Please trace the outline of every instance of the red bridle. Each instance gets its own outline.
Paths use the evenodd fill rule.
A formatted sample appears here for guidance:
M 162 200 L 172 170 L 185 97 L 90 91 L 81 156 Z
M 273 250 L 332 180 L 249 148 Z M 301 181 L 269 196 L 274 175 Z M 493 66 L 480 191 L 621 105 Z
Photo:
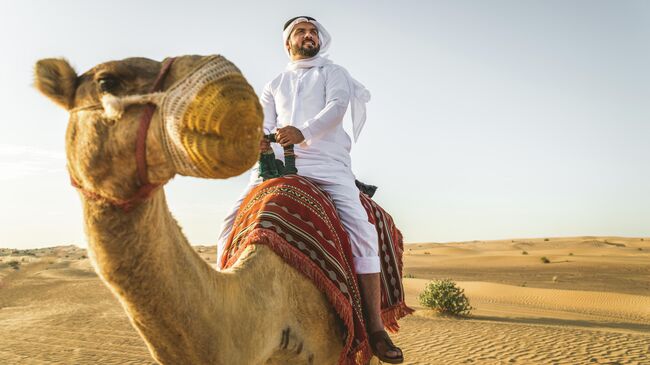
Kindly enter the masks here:
M 113 199 L 107 198 L 97 193 L 84 189 L 70 174 L 71 184 L 81 192 L 86 197 L 93 200 L 102 200 L 127 212 L 134 208 L 136 205 L 149 198 L 154 191 L 163 184 L 150 183 L 148 177 L 146 158 L 146 141 L 147 135 L 156 106 L 155 104 L 150 103 L 145 105 L 144 110 L 141 116 L 137 134 L 136 147 L 136 163 L 139 182 L 140 187 L 133 196 L 126 200 Z M 176 58 L 168 58 L 163 64 L 150 92 L 158 92 L 162 87 L 163 81 L 171 66 Z

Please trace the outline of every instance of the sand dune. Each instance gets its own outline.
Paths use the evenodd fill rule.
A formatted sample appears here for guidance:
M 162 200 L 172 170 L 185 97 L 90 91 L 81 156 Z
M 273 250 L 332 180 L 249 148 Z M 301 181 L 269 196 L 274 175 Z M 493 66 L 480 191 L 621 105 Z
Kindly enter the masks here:
M 117 301 L 94 273 L 87 258 L 75 262 L 65 258 L 66 253 L 60 256 L 48 256 L 37 262 L 22 265 L 20 270 L 9 272 L 3 279 L 4 286 L 0 291 L 0 364 L 150 364 L 154 363 L 141 339 L 131 326 Z M 2 261 L 9 262 L 4 256 Z
M 459 282 L 475 309 L 470 319 L 453 319 L 439 316 L 417 305 L 416 316 L 402 320 L 402 331 L 395 337 L 407 354 L 418 354 L 412 358 L 412 364 L 597 364 L 646 364 L 650 361 L 647 357 L 650 350 L 650 297 L 646 296 L 611 293 L 532 288 L 482 282 Z M 417 296 L 428 281 L 423 279 L 406 279 L 407 301 L 417 304 Z
M 393 338 L 404 350 L 407 364 L 650 364 L 650 239 L 610 237 L 574 237 L 417 244 L 407 245 L 405 252 L 405 285 L 408 303 L 418 311 L 401 321 L 402 330 Z M 19 252 L 0 248 L 0 364 L 154 364 L 145 346 L 131 326 L 117 301 L 96 276 L 85 251 L 71 246 Z M 459 319 L 442 316 L 418 305 L 417 296 L 431 278 L 453 278 L 464 290 L 474 308 L 471 318 Z M 207 261 L 214 262 L 214 247 L 203 246 L 195 248 Z M 8 264 L 16 260 L 20 270 L 15 270 Z M 546 264 L 540 260 L 544 255 L 551 261 Z

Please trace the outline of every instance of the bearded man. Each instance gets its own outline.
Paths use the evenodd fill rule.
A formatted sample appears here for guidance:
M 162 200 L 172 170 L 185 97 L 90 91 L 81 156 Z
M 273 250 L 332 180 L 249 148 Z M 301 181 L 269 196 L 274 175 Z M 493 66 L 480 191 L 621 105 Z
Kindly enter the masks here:
M 356 141 L 365 121 L 365 104 L 370 98 L 369 92 L 344 69 L 322 55 L 326 52 L 331 42 L 331 37 L 324 27 L 312 17 L 300 16 L 291 19 L 285 23 L 283 33 L 285 51 L 291 60 L 286 69 L 266 85 L 260 100 L 264 111 L 264 134 L 276 132 L 276 139 L 282 146 L 295 145 L 296 165 L 299 175 L 309 178 L 329 194 L 335 205 L 342 223 L 349 236 L 352 250 L 354 267 L 358 276 L 370 345 L 375 355 L 386 363 L 403 363 L 403 355 L 400 349 L 394 346 L 384 329 L 380 313 L 380 260 L 378 254 L 378 239 L 376 229 L 368 220 L 367 213 L 360 202 L 359 193 L 351 167 L 351 139 L 342 127 L 342 121 L 349 103 L 352 107 L 353 131 Z M 230 233 L 240 204 L 253 187 L 262 182 L 257 167 L 253 169 L 249 186 L 224 221 L 218 243 L 218 263 Z M 260 143 L 263 152 L 272 148 L 264 138 Z M 274 153 L 282 160 L 283 151 L 277 147 Z

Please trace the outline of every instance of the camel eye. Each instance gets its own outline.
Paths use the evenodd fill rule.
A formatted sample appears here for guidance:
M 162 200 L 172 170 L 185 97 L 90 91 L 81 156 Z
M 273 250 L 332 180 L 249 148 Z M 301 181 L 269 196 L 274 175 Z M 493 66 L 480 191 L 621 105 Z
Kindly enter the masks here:
M 105 93 L 109 93 L 115 91 L 119 85 L 119 83 L 120 83 L 118 79 L 112 76 L 104 76 L 106 77 L 102 77 L 98 80 L 98 84 L 101 91 Z

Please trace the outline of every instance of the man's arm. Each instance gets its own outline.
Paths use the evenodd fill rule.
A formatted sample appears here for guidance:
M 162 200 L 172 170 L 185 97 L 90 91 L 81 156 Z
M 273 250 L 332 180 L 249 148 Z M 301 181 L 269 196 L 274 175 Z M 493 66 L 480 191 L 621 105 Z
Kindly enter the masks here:
M 271 89 L 271 83 L 267 83 L 264 88 L 260 100 L 263 111 L 263 131 L 265 135 L 269 134 L 276 128 L 277 124 L 277 114 L 275 106 L 274 98 Z M 260 148 L 262 152 L 267 152 L 270 148 L 270 143 L 263 138 L 260 142 Z
M 262 106 L 263 112 L 263 126 L 264 134 L 269 134 L 276 128 L 277 124 L 277 114 L 273 95 L 271 87 L 271 83 L 267 83 L 264 88 L 262 94 L 260 98 L 260 102 Z
M 344 116 L 350 99 L 350 86 L 348 82 L 348 78 L 344 69 L 337 67 L 327 76 L 325 88 L 326 90 L 326 105 L 317 115 L 305 122 L 303 126 L 299 129 L 306 141 L 320 136 L 328 130 L 342 122 Z

